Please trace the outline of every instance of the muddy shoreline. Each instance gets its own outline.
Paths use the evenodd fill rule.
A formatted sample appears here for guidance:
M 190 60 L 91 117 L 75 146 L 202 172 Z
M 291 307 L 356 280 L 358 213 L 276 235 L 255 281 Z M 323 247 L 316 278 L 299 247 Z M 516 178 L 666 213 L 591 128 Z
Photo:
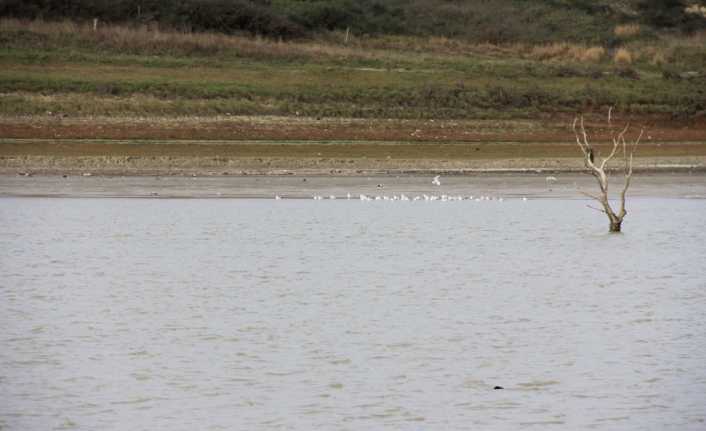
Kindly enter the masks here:
M 557 198 L 586 199 L 582 192 L 596 189 L 595 179 L 584 173 L 533 174 L 527 173 L 487 173 L 475 176 L 441 176 L 441 186 L 432 185 L 432 175 L 307 176 L 234 176 L 230 177 L 140 176 L 36 176 L 28 177 L 0 175 L 0 197 L 92 197 L 111 198 L 115 197 L 144 198 L 257 198 L 274 199 L 276 195 L 284 199 L 310 199 L 319 195 L 324 201 L 331 198 L 359 200 L 361 194 L 372 197 L 380 197 L 437 195 L 460 196 L 464 198 L 485 196 L 492 199 L 537 198 Z M 634 176 L 629 193 L 630 198 L 647 197 L 706 198 L 706 173 L 667 173 L 651 174 L 639 173 Z M 616 176 L 611 184 L 622 184 L 622 178 Z
M 267 175 L 278 176 L 326 175 L 331 176 L 404 175 L 424 174 L 469 175 L 508 173 L 582 172 L 585 168 L 575 145 L 558 142 L 485 142 L 481 143 L 413 142 L 352 142 L 348 141 L 318 142 L 188 141 L 160 141 L 22 140 L 0 139 L 0 175 L 100 175 L 227 176 Z M 706 142 L 648 142 L 641 146 L 634 161 L 634 169 L 639 172 L 706 172 Z M 595 144 L 598 151 L 608 151 L 606 144 Z M 612 165 L 619 168 L 617 161 Z
M 0 117 L 0 175 L 4 175 L 219 176 L 249 176 L 256 175 L 289 176 L 451 175 L 470 175 L 510 173 L 582 172 L 584 168 L 570 128 L 571 116 L 519 120 L 404 120 L 245 116 L 240 117 L 130 118 L 92 117 L 81 118 L 48 115 L 29 117 Z M 698 121 L 670 121 L 661 117 L 634 118 L 635 126 L 630 133 L 639 133 L 639 126 L 648 127 L 635 158 L 635 171 L 640 172 L 706 172 L 706 124 Z M 588 117 L 588 126 L 593 133 L 593 142 L 599 153 L 609 151 L 608 132 L 601 117 Z
M 61 176 L 152 176 L 175 177 L 231 177 L 264 176 L 300 177 L 313 176 L 404 176 L 427 175 L 467 176 L 566 173 L 581 173 L 586 171 L 580 158 L 526 158 L 470 160 L 413 159 L 383 160 L 348 159 L 325 160 L 306 158 L 232 158 L 218 159 L 199 157 L 135 157 L 125 156 L 81 157 L 31 156 L 0 156 L 0 176 L 33 176 L 38 175 Z M 639 173 L 706 173 L 706 156 L 688 157 L 652 157 L 636 158 L 633 171 Z

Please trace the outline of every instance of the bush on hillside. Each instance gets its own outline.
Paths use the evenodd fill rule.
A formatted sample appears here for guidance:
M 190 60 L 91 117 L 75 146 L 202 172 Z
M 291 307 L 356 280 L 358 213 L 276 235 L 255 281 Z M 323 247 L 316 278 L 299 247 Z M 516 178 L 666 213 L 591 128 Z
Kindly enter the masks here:
M 692 32 L 706 29 L 706 19 L 703 15 L 687 12 L 688 4 L 682 0 L 640 0 L 638 7 L 643 21 L 650 25 L 659 28 L 664 28 L 675 29 L 687 32 Z
M 50 20 L 89 20 L 94 18 L 113 23 L 152 22 L 186 31 L 211 31 L 229 34 L 244 33 L 279 38 L 292 38 L 312 36 L 322 32 L 352 30 L 354 35 L 389 34 L 450 37 L 478 42 L 513 43 L 579 42 L 613 47 L 621 44 L 620 36 L 614 34 L 614 26 L 635 18 L 609 0 L 390 0 L 71 0 L 0 0 L 0 16 Z M 679 0 L 629 0 L 623 2 L 634 6 L 646 26 L 692 31 L 706 26 L 706 18 L 698 13 L 685 13 L 685 3 Z M 643 37 L 641 32 L 634 37 Z

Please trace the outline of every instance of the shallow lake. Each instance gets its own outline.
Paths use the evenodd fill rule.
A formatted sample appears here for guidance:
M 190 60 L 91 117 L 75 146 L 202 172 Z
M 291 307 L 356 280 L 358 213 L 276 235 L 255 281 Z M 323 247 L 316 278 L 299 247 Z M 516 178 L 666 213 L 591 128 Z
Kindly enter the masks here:
M 348 430 L 537 429 L 553 425 L 558 429 L 706 430 L 706 199 L 640 197 L 631 200 L 623 234 L 609 235 L 604 215 L 586 208 L 587 201 L 578 199 L 506 199 L 502 201 L 388 202 L 240 199 L 100 199 L 4 197 L 0 205 L 0 428 L 14 430 L 65 429 L 106 430 L 173 430 L 240 429 Z

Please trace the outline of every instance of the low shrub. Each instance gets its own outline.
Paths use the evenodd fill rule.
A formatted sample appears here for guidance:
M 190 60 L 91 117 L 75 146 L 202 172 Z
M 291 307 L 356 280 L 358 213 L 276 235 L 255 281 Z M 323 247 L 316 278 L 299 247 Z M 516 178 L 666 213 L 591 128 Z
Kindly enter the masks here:
M 625 39 L 634 37 L 640 34 L 641 28 L 639 24 L 623 24 L 615 27 L 614 30 L 614 35 L 620 38 Z
M 616 75 L 622 78 L 637 80 L 641 79 L 639 74 L 636 70 L 631 67 L 622 67 L 618 69 L 617 68 Z
M 613 61 L 617 64 L 632 64 L 633 60 L 634 60 L 633 55 L 628 49 L 624 48 L 620 48 L 615 51 L 613 57 Z
M 584 62 L 600 62 L 605 55 L 605 49 L 601 47 L 591 47 L 586 49 L 581 53 L 580 60 Z
M 580 45 L 563 42 L 544 45 L 539 45 L 532 47 L 529 57 L 533 59 L 542 60 L 555 60 L 587 62 L 591 62 L 596 63 L 601 61 L 605 55 L 605 49 L 597 46 L 588 47 Z

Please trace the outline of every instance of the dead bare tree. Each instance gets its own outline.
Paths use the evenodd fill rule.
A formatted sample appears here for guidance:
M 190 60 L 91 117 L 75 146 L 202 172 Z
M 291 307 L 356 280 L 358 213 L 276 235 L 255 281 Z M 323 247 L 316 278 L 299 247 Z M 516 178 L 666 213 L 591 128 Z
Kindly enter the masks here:
M 633 156 L 645 130 L 641 129 L 638 137 L 629 143 L 626 140 L 625 136 L 631 126 L 628 122 L 617 134 L 612 123 L 612 107 L 608 113 L 608 122 L 612 144 L 612 148 L 609 154 L 601 160 L 600 156 L 589 141 L 588 135 L 584 126 L 584 120 L 581 114 L 574 119 L 573 128 L 577 143 L 583 153 L 585 166 L 589 169 L 591 174 L 596 178 L 600 189 L 600 195 L 582 192 L 586 195 L 598 201 L 601 205 L 602 209 L 591 207 L 606 214 L 610 222 L 609 232 L 620 232 L 622 223 L 627 212 L 625 206 L 626 195 L 630 184 L 633 171 Z M 612 208 L 609 200 L 608 185 L 608 175 L 606 171 L 608 164 L 616 155 L 622 147 L 624 183 L 619 202 L 620 206 L 617 214 Z

